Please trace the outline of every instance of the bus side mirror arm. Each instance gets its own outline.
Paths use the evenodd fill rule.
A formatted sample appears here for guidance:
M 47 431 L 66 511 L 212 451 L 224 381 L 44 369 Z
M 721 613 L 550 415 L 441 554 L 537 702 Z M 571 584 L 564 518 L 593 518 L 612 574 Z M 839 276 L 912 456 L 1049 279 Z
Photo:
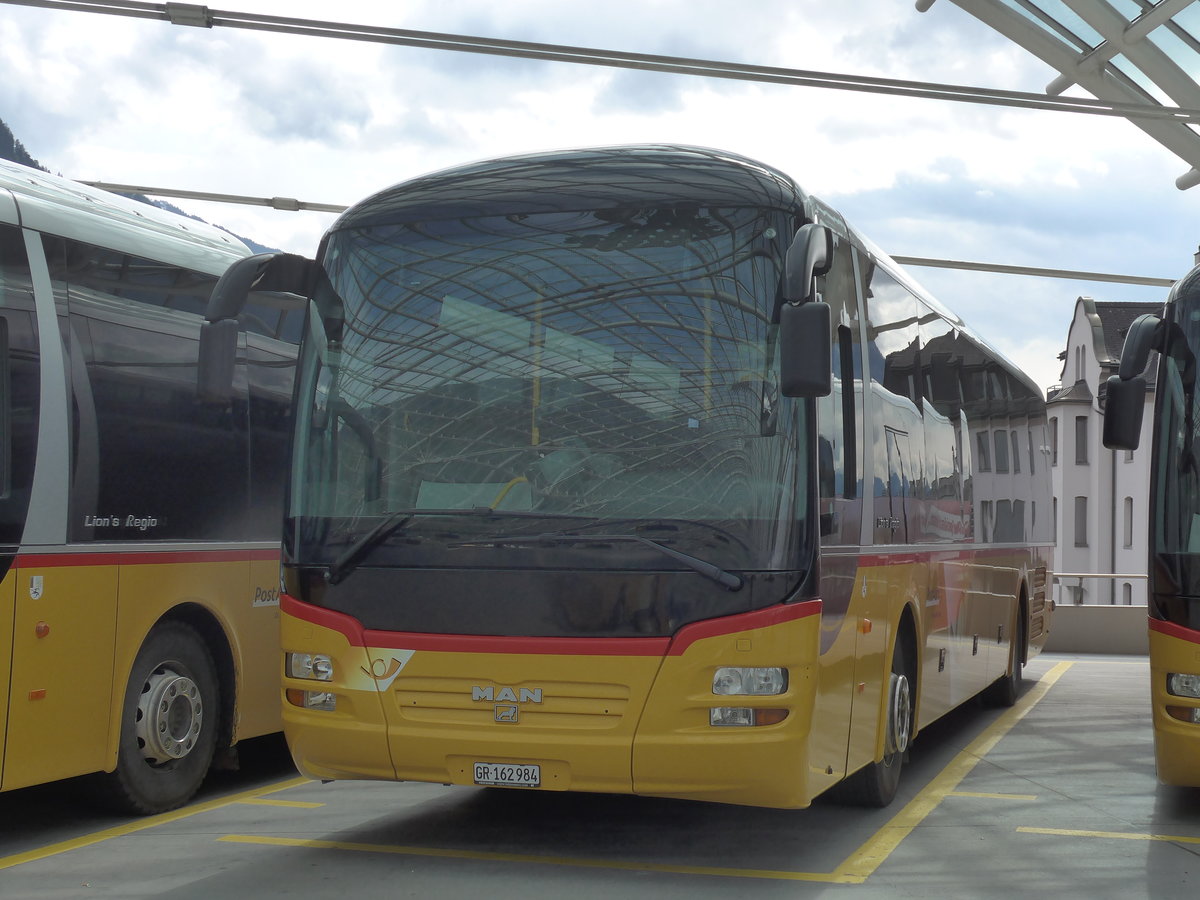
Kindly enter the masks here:
M 1146 381 L 1142 374 L 1148 363 L 1151 350 L 1161 350 L 1164 330 L 1162 321 L 1158 316 L 1146 314 L 1137 318 L 1131 325 L 1126 335 L 1117 374 L 1109 377 L 1106 386 L 1103 431 L 1103 445 L 1110 449 L 1136 450 L 1139 445 L 1146 393 Z
M 799 228 L 786 254 L 783 289 L 783 299 L 788 302 L 803 303 L 813 298 L 813 278 L 828 273 L 833 259 L 833 234 L 827 227 L 814 223 L 808 223 Z
M 210 296 L 199 338 L 197 377 L 197 397 L 201 402 L 222 405 L 232 400 L 239 327 L 237 319 L 243 311 L 251 291 L 287 292 L 307 296 L 317 267 L 316 263 L 298 255 L 281 253 L 251 255 L 233 263 L 219 279 Z

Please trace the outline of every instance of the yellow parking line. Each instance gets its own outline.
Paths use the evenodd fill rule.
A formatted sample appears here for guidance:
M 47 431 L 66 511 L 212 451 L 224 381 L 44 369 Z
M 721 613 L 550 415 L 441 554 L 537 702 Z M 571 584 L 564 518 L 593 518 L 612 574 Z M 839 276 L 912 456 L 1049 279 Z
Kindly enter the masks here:
M 1072 661 L 1063 661 L 1054 666 L 1006 712 L 956 756 L 916 797 L 837 868 L 834 873 L 861 882 L 866 880 L 891 854 L 911 831 L 916 828 L 1022 718 L 1028 714 L 1072 665 Z
M 830 883 L 856 883 L 857 879 L 844 877 L 834 873 L 813 873 L 789 871 L 661 864 L 645 862 L 531 855 L 425 847 L 376 844 L 248 835 L 224 835 L 217 841 L 284 847 L 349 851 L 424 857 L 541 864 L 645 872 L 654 872 Z
M 255 797 L 238 801 L 242 805 L 258 805 L 276 807 L 302 809 L 314 809 L 323 807 L 325 804 L 321 802 L 293 801 L 286 800 L 268 799 Z
M 962 797 L 988 799 L 1017 800 L 1033 801 L 1038 799 L 1038 795 L 1026 794 L 993 793 L 983 792 L 949 791 L 946 795 L 952 797 Z
M 0 870 L 25 863 L 47 858 L 66 852 L 176 821 L 204 812 L 217 809 L 263 795 L 277 792 L 308 783 L 310 779 L 298 777 L 274 784 L 222 798 L 195 804 L 170 812 L 144 818 L 125 824 L 22 853 L 0 858 Z
M 1017 831 L 1023 833 L 1063 836 L 1088 837 L 1095 838 L 1152 841 L 1179 843 L 1200 844 L 1200 837 L 1176 836 L 1139 833 L 1128 833 L 1046 828 L 1023 827 L 1017 827 Z

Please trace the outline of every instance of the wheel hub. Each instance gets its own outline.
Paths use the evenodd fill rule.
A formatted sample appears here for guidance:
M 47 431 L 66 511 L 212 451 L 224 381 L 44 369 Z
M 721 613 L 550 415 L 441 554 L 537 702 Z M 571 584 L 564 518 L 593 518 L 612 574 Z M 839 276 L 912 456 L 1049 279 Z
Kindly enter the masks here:
M 890 682 L 890 695 L 886 752 L 888 756 L 897 753 L 903 753 L 907 750 L 911 733 L 912 709 L 910 688 L 906 675 L 892 672 Z
M 150 764 L 159 765 L 185 757 L 196 744 L 203 724 L 203 704 L 198 686 L 192 679 L 164 667 L 155 671 L 146 681 L 138 705 L 136 725 L 136 735 L 144 757 Z

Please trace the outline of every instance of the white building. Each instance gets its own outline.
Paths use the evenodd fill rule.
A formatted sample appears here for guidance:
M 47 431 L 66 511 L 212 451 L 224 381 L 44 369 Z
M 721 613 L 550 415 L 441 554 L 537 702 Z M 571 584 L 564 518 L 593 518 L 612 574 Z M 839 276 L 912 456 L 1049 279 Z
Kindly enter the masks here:
M 1083 296 L 1077 301 L 1067 340 L 1060 386 L 1050 390 L 1048 397 L 1055 532 L 1057 548 L 1055 603 L 1064 604 L 1146 605 L 1146 586 L 1145 577 L 1148 557 L 1147 533 L 1150 427 L 1157 354 L 1152 354 L 1139 451 L 1112 451 L 1103 447 L 1103 406 L 1108 376 L 1115 374 L 1128 326 L 1141 314 L 1161 312 L 1162 303 L 1098 302 Z M 1072 573 L 1120 577 L 1069 578 Z

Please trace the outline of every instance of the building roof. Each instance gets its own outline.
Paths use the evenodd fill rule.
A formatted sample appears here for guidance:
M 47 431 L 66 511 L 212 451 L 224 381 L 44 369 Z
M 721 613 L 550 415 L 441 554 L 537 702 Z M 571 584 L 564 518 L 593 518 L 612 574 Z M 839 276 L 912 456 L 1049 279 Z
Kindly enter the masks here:
M 1142 315 L 1149 313 L 1161 313 L 1162 304 L 1154 302 L 1116 302 L 1094 301 L 1095 312 L 1101 320 L 1102 330 L 1103 348 L 1096 347 L 1097 357 L 1101 358 L 1099 351 L 1104 348 L 1108 360 L 1114 363 L 1119 361 L 1127 332 L 1134 321 Z
M 1047 403 L 1057 403 L 1074 402 L 1091 403 L 1093 395 L 1086 381 L 1080 380 L 1056 393 L 1052 393 L 1047 399 Z

